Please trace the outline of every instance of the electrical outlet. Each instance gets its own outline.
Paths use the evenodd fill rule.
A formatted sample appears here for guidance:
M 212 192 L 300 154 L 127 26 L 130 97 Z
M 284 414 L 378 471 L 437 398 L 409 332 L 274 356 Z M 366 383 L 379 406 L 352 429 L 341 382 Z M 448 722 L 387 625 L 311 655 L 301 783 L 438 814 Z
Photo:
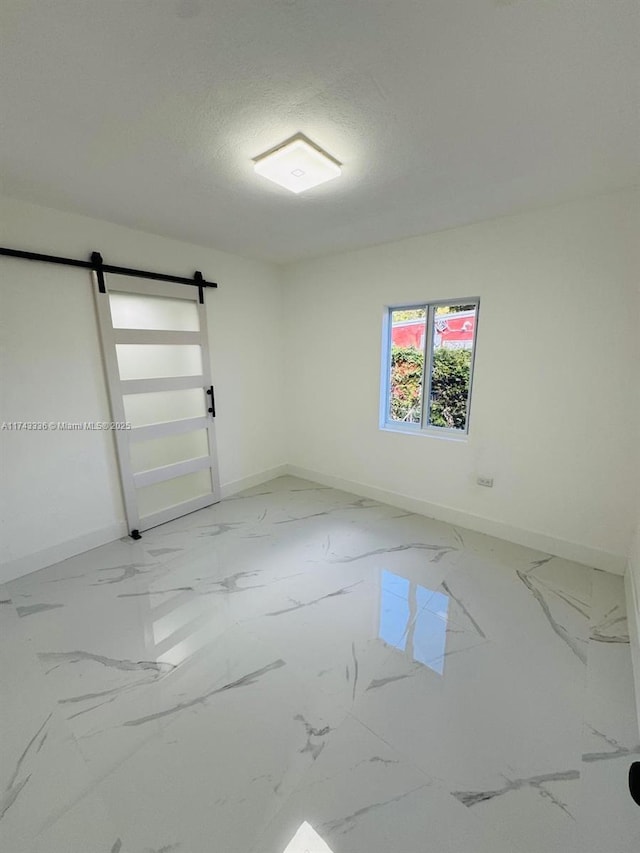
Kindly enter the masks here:
M 479 476 L 477 478 L 477 484 L 484 487 L 492 488 L 494 484 L 493 477 Z

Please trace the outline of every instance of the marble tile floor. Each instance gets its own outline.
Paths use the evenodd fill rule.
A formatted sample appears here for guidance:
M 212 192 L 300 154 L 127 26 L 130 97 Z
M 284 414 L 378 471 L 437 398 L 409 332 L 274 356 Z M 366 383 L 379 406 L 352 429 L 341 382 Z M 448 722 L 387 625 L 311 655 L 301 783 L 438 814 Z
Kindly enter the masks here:
M 622 578 L 292 477 L 283 477 L 149 532 L 138 542 L 119 540 L 10 583 L 0 589 L 0 683 L 0 850 L 9 853 L 436 853 L 639 853 L 640 811 L 628 795 L 626 778 L 630 762 L 640 756 Z

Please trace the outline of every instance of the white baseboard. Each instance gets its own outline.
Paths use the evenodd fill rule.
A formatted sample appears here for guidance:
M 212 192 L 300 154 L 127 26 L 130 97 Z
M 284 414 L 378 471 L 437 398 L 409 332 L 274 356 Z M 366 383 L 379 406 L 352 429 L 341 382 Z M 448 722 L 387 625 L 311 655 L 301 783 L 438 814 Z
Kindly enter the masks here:
M 5 583 L 100 546 L 126 536 L 128 532 L 126 523 L 123 521 L 78 537 L 4 563 L 0 564 L 0 583 Z
M 221 485 L 221 493 L 223 499 L 246 489 L 257 486 L 276 478 L 286 475 L 288 472 L 288 466 L 283 464 L 231 482 Z
M 576 543 L 548 536 L 538 532 L 519 528 L 497 521 L 372 486 L 288 464 L 285 473 L 366 497 L 432 518 L 476 531 L 566 559 L 619 575 L 624 575 L 627 560 L 626 556 L 603 551 Z
M 127 524 L 123 521 L 78 537 L 4 563 L 0 564 L 0 584 L 10 581 L 121 538 L 128 535 Z M 253 487 L 286 474 L 286 466 L 282 465 L 221 485 L 222 498 L 227 497 L 245 489 Z
M 640 733 L 640 591 L 637 587 L 632 570 L 629 564 L 625 577 L 625 591 L 630 642 L 634 678 L 636 702 L 636 707 L 638 718 L 638 727 Z
M 367 497 L 423 515 L 489 535 L 620 575 L 625 574 L 626 556 L 605 552 L 575 543 L 547 536 L 538 532 L 518 528 L 499 522 L 376 487 L 288 464 L 283 464 L 222 485 L 221 493 L 224 498 L 287 474 Z M 4 583 L 115 540 L 127 535 L 126 523 L 121 522 L 5 563 L 0 565 L 0 583 Z

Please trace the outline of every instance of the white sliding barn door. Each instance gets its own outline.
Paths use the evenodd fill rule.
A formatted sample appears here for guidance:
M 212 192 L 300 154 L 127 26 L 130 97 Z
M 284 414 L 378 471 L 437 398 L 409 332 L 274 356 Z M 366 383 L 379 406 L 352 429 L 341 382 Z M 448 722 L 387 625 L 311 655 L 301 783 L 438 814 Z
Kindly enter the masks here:
M 211 381 L 205 306 L 199 302 L 199 291 L 197 287 L 105 274 L 106 293 L 101 293 L 96 282 L 95 294 L 113 422 L 131 423 L 131 429 L 115 429 L 115 435 L 128 530 L 136 538 L 140 532 L 219 501 L 220 493 L 215 440 L 215 404 Z

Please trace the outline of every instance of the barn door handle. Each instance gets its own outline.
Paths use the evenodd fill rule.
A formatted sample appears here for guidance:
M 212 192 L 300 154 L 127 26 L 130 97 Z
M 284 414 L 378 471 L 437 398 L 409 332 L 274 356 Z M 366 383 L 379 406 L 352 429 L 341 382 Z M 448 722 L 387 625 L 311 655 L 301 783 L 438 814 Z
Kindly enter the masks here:
M 208 412 L 211 414 L 212 418 L 216 418 L 214 389 L 212 385 L 206 390 L 207 395 L 210 395 L 211 399 L 211 404 L 208 408 Z

